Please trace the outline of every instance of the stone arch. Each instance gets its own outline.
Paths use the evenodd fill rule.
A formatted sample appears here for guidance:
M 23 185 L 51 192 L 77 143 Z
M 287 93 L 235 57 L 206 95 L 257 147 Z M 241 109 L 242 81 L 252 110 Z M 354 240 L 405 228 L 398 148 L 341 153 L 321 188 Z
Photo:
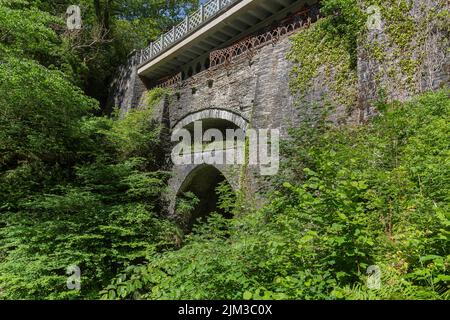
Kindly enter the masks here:
M 245 131 L 247 129 L 249 121 L 242 116 L 236 113 L 227 110 L 221 109 L 207 109 L 199 111 L 187 115 L 174 124 L 172 130 L 174 131 L 179 130 L 187 126 L 192 123 L 197 121 L 201 121 L 209 119 L 218 119 L 222 120 L 227 121 L 233 124 L 237 127 Z
M 230 184 L 232 188 L 236 191 L 239 189 L 239 179 L 234 175 L 234 171 L 226 170 L 225 165 L 217 165 L 201 164 L 199 165 L 189 165 L 183 166 L 181 170 L 178 170 L 176 179 L 176 183 L 172 183 L 172 188 L 175 192 L 174 195 L 178 196 L 185 188 L 197 174 L 203 170 L 208 167 L 213 168 L 221 173 L 224 177 Z
M 188 231 L 191 229 L 197 219 L 207 217 L 210 213 L 215 211 L 221 213 L 221 211 L 217 206 L 218 198 L 216 192 L 216 187 L 223 182 L 227 182 L 235 192 L 239 188 L 237 179 L 223 168 L 219 166 L 213 165 L 202 164 L 199 165 L 184 167 L 182 172 L 178 172 L 177 183 L 173 186 L 174 192 L 175 190 L 173 201 L 173 213 L 176 213 L 176 203 L 178 198 L 187 192 L 192 192 L 199 199 L 199 203 L 195 208 L 186 226 Z
M 208 171 L 213 172 L 220 173 L 228 182 L 234 190 L 239 190 L 239 174 L 241 167 L 240 165 L 232 165 L 222 164 L 220 165 L 192 164 L 173 166 L 172 173 L 172 177 L 169 183 L 171 191 L 169 201 L 169 215 L 175 214 L 176 199 L 191 181 L 196 177 L 203 179 L 206 177 L 212 178 L 206 183 L 210 185 L 222 180 L 217 174 L 213 180 L 214 175 L 207 175 Z M 184 128 L 190 130 L 193 125 L 196 121 L 201 121 L 204 125 L 203 129 L 215 128 L 223 131 L 223 129 L 240 129 L 246 132 L 249 122 L 242 116 L 236 113 L 222 109 L 204 109 L 187 115 L 174 124 L 171 131 L 176 131 Z M 197 176 L 198 172 L 207 172 L 202 176 Z

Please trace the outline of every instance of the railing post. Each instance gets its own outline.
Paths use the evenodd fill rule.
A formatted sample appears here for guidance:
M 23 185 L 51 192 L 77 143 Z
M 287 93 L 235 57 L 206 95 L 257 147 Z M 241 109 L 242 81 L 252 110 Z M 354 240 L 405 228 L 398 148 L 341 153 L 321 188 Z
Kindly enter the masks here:
M 164 33 L 163 33 L 160 38 L 161 40 L 160 39 L 161 47 L 161 52 L 164 47 Z
M 153 42 L 151 42 L 150 45 L 150 57 L 153 57 Z
M 173 42 L 175 42 L 176 38 L 176 26 L 174 26 L 172 31 L 173 33 Z
M 205 13 L 204 6 L 205 5 L 201 4 L 200 9 L 201 18 L 201 22 L 204 22 L 205 20 Z
M 220 11 L 222 8 L 223 7 L 222 0 L 218 0 L 218 10 Z
M 190 17 L 188 14 L 186 17 L 186 33 L 189 33 L 190 29 Z

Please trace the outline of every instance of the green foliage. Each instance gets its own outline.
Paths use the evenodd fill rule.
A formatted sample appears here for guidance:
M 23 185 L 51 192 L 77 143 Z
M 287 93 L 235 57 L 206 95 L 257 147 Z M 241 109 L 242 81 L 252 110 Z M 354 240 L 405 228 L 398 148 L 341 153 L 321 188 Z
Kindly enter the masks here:
M 356 73 L 357 57 L 357 42 L 361 34 L 364 19 L 364 15 L 358 5 L 356 0 L 327 0 L 322 2 L 321 14 L 323 18 L 309 28 L 298 33 L 292 37 L 292 49 L 288 57 L 295 64 L 292 71 L 291 88 L 293 92 L 305 96 L 309 93 L 314 91 L 318 85 L 321 89 L 325 86 L 329 87 L 328 100 L 348 107 L 354 107 L 357 95 L 356 90 L 357 77 Z
M 160 102 L 165 96 L 170 96 L 172 93 L 171 89 L 165 88 L 157 88 L 159 87 L 151 89 L 147 93 L 147 102 L 149 107 L 152 108 L 155 104 Z
M 81 90 L 70 83 L 61 72 L 47 69 L 33 61 L 7 57 L 2 60 L 0 66 L 0 75 L 2 79 L 0 90 L 1 97 L 3 134 L 7 134 L 11 139 L 12 148 L 20 148 L 36 153 L 50 152 L 52 147 L 56 147 L 64 143 L 71 143 L 68 139 L 69 135 L 74 135 L 79 118 L 96 107 L 96 102 L 84 96 Z M 26 139 L 18 139 L 19 135 L 26 136 Z M 8 151 L 4 150 L 2 156 L 8 155 Z M 21 146 L 17 144 L 27 143 L 29 144 Z M 4 148 L 10 143 L 3 143 Z M 23 84 L 31 85 L 23 88 Z M 42 145 L 32 145 L 33 143 Z
M 237 207 L 237 195 L 232 188 L 228 181 L 221 182 L 216 188 L 216 194 L 218 195 L 217 208 L 222 210 L 223 214 L 232 216 L 236 213 Z
M 126 42 L 130 50 L 143 47 L 148 45 L 149 40 L 154 40 L 163 32 L 167 31 L 188 12 L 198 8 L 199 0 L 178 0 L 174 1 L 154 0 L 150 1 L 146 0 L 117 0 L 112 2 L 112 12 L 115 16 L 118 32 L 121 38 L 128 40 Z
M 187 228 L 189 224 L 192 219 L 192 213 L 195 208 L 199 203 L 200 201 L 193 192 L 187 192 L 178 196 L 175 207 L 175 212 L 178 220 L 178 224 L 184 229 L 188 229 Z
M 110 141 L 118 144 L 118 150 L 121 152 L 118 156 L 125 159 L 129 157 L 145 157 L 151 154 L 157 155 L 157 150 L 160 145 L 159 137 L 160 133 L 160 127 L 152 118 L 152 110 L 150 108 L 142 110 L 129 112 L 125 118 L 117 122 L 110 132 L 106 133 L 108 136 Z M 156 162 L 153 167 L 157 166 Z
M 374 0 L 366 0 L 366 5 L 376 5 L 380 8 L 383 25 L 383 33 L 374 35 L 372 40 L 364 45 L 367 50 L 368 58 L 376 59 L 379 64 L 383 66 L 374 74 L 377 80 L 384 79 L 388 84 L 377 90 L 385 90 L 391 92 L 397 92 L 405 90 L 411 93 L 416 93 L 433 88 L 433 79 L 432 70 L 441 68 L 444 58 L 437 58 L 441 49 L 444 53 L 448 46 L 449 14 L 448 2 L 444 0 L 432 1 L 426 1 L 390 0 L 386 1 Z
M 86 61 L 92 53 L 75 49 L 76 40 L 66 33 L 59 33 L 65 21 L 53 14 L 62 8 L 64 13 L 67 6 L 45 1 L 10 1 L 0 2 L 0 266 L 0 299 L 49 299 L 96 298 L 100 289 L 105 286 L 116 273 L 131 264 L 143 263 L 152 252 L 162 250 L 175 244 L 178 229 L 172 222 L 160 217 L 166 205 L 160 195 L 165 191 L 168 174 L 162 171 L 162 157 L 159 125 L 152 120 L 152 107 L 133 112 L 121 119 L 92 116 L 98 107 L 98 102 L 87 96 L 76 84 L 86 70 L 78 65 L 82 60 Z M 66 289 L 66 267 L 78 264 L 82 273 L 82 288 L 80 292 Z M 83 34 L 90 34 L 94 26 L 87 13 Z
M 128 119 L 117 121 L 88 118 L 81 127 L 80 144 L 84 147 L 80 151 L 86 158 L 71 168 L 49 169 L 45 172 L 54 183 L 23 194 L 11 203 L 18 190 L 13 187 L 6 187 L 9 181 L 31 184 L 25 179 L 36 179 L 32 167 L 25 172 L 21 167 L 1 176 L 2 194 L 6 198 L 2 203 L 3 212 L 1 216 L 0 243 L 0 285 L 3 298 L 95 298 L 98 291 L 121 269 L 128 265 L 143 262 L 150 253 L 172 244 L 177 228 L 170 222 L 159 217 L 164 205 L 160 195 L 165 192 L 167 173 L 149 170 L 156 165 L 151 157 L 141 158 L 135 157 L 150 144 L 157 144 L 158 137 L 152 135 L 155 129 L 149 125 L 134 128 L 132 132 L 154 139 L 149 141 L 133 140 L 133 148 L 121 142 L 129 137 L 129 132 L 121 130 Z M 66 276 L 63 271 L 70 265 L 78 265 L 82 271 L 82 288 L 80 293 L 65 289 Z M 70 182 L 58 181 L 58 173 L 66 171 L 72 176 Z M 148 113 L 144 111 L 128 115 L 133 119 L 139 116 L 150 124 Z
M 178 0 L 174 1 L 154 0 L 83 0 L 80 4 L 83 15 L 83 22 L 86 26 L 81 32 L 74 35 L 70 35 L 69 40 L 72 44 L 71 46 L 82 59 L 88 69 L 84 83 L 87 93 L 99 100 L 104 107 L 108 93 L 107 89 L 119 65 L 125 63 L 128 54 L 134 50 L 146 47 L 151 40 L 155 40 L 161 33 L 166 31 L 183 17 L 185 12 L 197 6 L 198 0 Z
M 303 162 L 301 172 L 284 169 L 280 176 L 278 190 L 273 193 L 269 204 L 261 210 L 237 216 L 230 221 L 219 215 L 212 215 L 206 224 L 197 225 L 193 234 L 186 237 L 184 246 L 178 250 L 155 254 L 148 264 L 130 267 L 102 291 L 104 299 L 340 299 L 448 299 L 449 237 L 449 134 L 450 106 L 447 91 L 427 94 L 409 103 L 386 105 L 383 113 L 368 126 L 336 128 L 324 124 L 317 129 L 309 127 L 292 130 L 292 138 L 283 150 L 288 156 L 283 168 L 291 168 Z M 366 288 L 366 269 L 371 265 L 378 265 L 382 273 L 380 290 Z M 233 205 L 226 198 L 222 204 Z
M 301 32 L 293 37 L 293 42 L 292 49 L 288 56 L 295 64 L 292 70 L 290 86 L 293 92 L 299 94 L 303 97 L 312 91 L 317 87 L 321 87 L 325 84 L 329 85 L 330 91 L 328 99 L 350 107 L 355 105 L 357 76 L 352 66 L 353 62 L 351 55 L 347 51 L 345 43 L 340 38 L 327 35 L 325 28 L 326 24 L 325 21 L 319 21 L 308 29 Z M 319 78 L 321 79 L 319 83 L 314 82 Z
M 81 0 L 75 3 L 81 7 L 82 23 L 82 29 L 77 31 L 68 31 L 66 27 L 66 10 L 74 2 L 69 0 L 0 0 L 0 57 L 6 50 L 15 55 L 25 55 L 38 61 L 46 67 L 55 67 L 64 72 L 90 96 L 96 98 L 100 103 L 103 112 L 108 114 L 111 110 L 106 110 L 109 86 L 118 67 L 125 62 L 129 53 L 133 50 L 142 48 L 183 17 L 185 13 L 197 6 L 198 0 L 165 1 L 161 0 Z
M 321 2 L 322 6 L 321 11 L 323 18 L 310 28 L 296 34 L 292 38 L 293 46 L 288 58 L 294 62 L 291 84 L 292 91 L 304 98 L 311 94 L 318 101 L 317 92 L 325 95 L 326 102 L 332 107 L 346 106 L 349 111 L 357 105 L 357 71 L 358 55 L 369 67 L 369 80 L 374 82 L 370 95 L 380 96 L 387 92 L 389 97 L 410 96 L 426 90 L 434 90 L 436 79 L 435 70 L 445 69 L 445 52 L 448 46 L 449 16 L 447 1 L 369 0 L 360 1 L 352 0 L 326 0 Z M 381 31 L 368 31 L 366 25 L 368 18 L 366 9 L 374 5 L 380 9 Z M 371 71 L 371 60 L 381 67 Z
M 0 58 L 7 56 L 11 56 L 15 58 L 29 59 L 34 60 L 40 64 L 50 69 L 57 69 L 65 74 L 69 80 L 77 78 L 76 74 L 80 69 L 77 59 L 64 39 L 58 35 L 57 30 L 63 28 L 64 22 L 63 20 L 46 12 L 41 11 L 30 5 L 28 1 L 0 1 Z
M 359 5 L 357 0 L 327 0 L 322 2 L 321 14 L 326 17 L 323 23 L 323 28 L 327 35 L 335 38 L 339 38 L 345 48 L 350 56 L 351 65 L 352 69 L 356 68 L 357 60 L 357 43 L 362 31 L 364 24 L 366 20 L 366 16 Z M 325 39 L 326 41 L 330 39 Z
M 34 190 L 51 183 L 52 177 L 46 171 L 51 170 L 62 179 L 65 174 L 59 168 L 72 165 L 79 157 L 78 153 L 80 149 L 80 136 L 79 119 L 97 106 L 95 101 L 83 95 L 80 89 L 72 85 L 61 72 L 47 69 L 31 60 L 4 57 L 0 63 L 0 104 L 2 108 L 0 116 L 0 170 L 2 178 L 0 200 L 5 207 L 14 206 L 15 201 L 26 194 L 30 190 Z M 27 83 L 32 85 L 24 87 Z

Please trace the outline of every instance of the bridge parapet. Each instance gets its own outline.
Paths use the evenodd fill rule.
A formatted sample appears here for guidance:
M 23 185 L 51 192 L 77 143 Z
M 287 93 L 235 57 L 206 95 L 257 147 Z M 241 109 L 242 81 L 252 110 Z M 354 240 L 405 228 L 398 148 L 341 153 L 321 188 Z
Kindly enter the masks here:
M 140 61 L 141 64 L 146 63 L 159 56 L 175 44 L 184 39 L 190 34 L 200 28 L 205 23 L 212 20 L 220 13 L 228 9 L 233 5 L 242 0 L 210 0 L 203 4 L 195 11 L 189 15 L 181 22 L 169 31 L 161 35 L 157 40 L 153 42 L 146 48 L 142 50 Z
M 172 83 L 180 78 L 180 73 L 182 80 L 189 78 L 193 75 L 211 67 L 210 59 L 221 50 L 230 46 L 246 38 L 252 38 L 251 47 L 259 47 L 270 38 L 274 39 L 296 28 L 295 24 L 286 24 L 286 20 L 300 11 L 314 20 L 318 13 L 318 0 L 209 0 L 196 11 L 189 15 L 185 19 L 143 50 L 140 55 L 140 64 L 138 68 L 138 73 L 141 78 L 145 78 L 150 87 L 158 86 L 164 82 Z M 251 37 L 262 30 L 273 28 L 273 26 L 281 26 L 268 37 L 262 35 L 258 38 Z M 302 19 L 299 23 L 301 27 L 307 19 Z M 214 58 L 213 65 L 220 64 Z M 249 44 L 245 48 L 250 49 Z M 212 51 L 216 54 L 211 56 Z

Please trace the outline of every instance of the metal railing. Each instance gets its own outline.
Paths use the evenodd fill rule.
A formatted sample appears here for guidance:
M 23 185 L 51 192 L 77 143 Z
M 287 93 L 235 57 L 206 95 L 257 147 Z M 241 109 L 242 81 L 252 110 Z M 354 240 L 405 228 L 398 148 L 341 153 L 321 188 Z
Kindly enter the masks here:
M 201 25 L 212 20 L 222 11 L 227 9 L 240 0 L 210 0 L 202 5 L 194 12 L 187 16 L 184 20 L 167 32 L 161 35 L 157 40 L 153 42 L 146 48 L 141 50 L 140 59 L 140 64 L 148 62 L 152 60 L 183 39 L 188 35 L 197 30 L 198 30 Z

